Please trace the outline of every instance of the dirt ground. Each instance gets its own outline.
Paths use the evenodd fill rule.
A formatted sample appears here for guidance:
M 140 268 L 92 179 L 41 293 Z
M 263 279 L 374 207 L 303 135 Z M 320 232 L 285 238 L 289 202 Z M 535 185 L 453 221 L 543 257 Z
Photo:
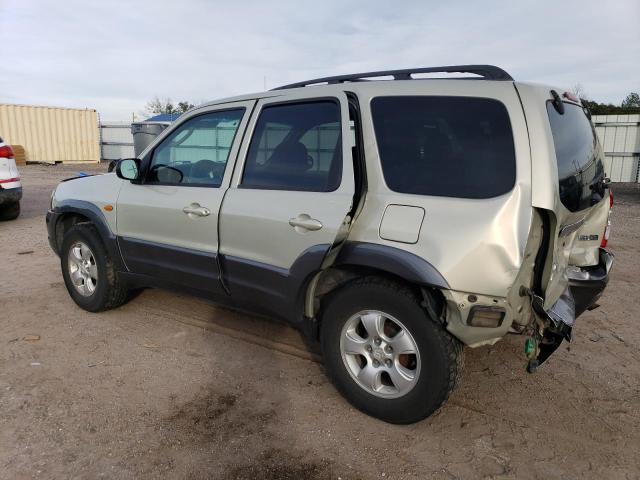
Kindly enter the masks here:
M 327 380 L 321 364 L 312 360 L 298 334 L 280 323 L 231 312 L 192 297 L 149 289 L 123 307 L 106 313 L 91 314 L 78 309 L 64 290 L 58 259 L 48 247 L 44 217 L 51 190 L 59 180 L 74 175 L 80 167 L 27 166 L 21 169 L 24 186 L 23 214 L 17 221 L 0 223 L 0 479 L 40 478 L 317 479 L 491 478 L 598 479 L 640 479 L 640 309 L 637 286 L 640 276 L 640 192 L 637 186 L 617 187 L 610 246 L 617 256 L 611 281 L 600 308 L 581 316 L 570 349 L 564 345 L 535 375 L 524 373 L 523 337 L 511 336 L 490 348 L 466 349 L 466 373 L 447 405 L 431 418 L 411 426 L 390 426 L 352 409 Z M 81 167 L 90 172 L 99 167 Z

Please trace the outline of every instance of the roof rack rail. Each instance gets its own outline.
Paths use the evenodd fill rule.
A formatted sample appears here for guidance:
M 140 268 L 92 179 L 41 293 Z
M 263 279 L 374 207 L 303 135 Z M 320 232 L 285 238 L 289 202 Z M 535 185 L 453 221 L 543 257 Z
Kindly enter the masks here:
M 457 65 L 455 66 L 427 67 L 407 69 L 379 71 L 326 77 L 303 81 L 282 86 L 272 89 L 277 90 L 302 87 L 323 83 L 334 84 L 348 82 L 366 81 L 371 78 L 388 76 L 392 76 L 396 80 L 412 80 L 412 74 L 427 73 L 469 73 L 477 75 L 487 80 L 513 81 L 514 79 L 507 72 L 500 68 L 492 65 Z M 477 79 L 474 77 L 469 77 L 469 79 Z

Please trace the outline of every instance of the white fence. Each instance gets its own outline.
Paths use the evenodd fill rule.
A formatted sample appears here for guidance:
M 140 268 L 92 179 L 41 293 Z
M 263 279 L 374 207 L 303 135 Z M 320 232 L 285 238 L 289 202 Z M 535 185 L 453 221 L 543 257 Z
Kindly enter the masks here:
M 640 182 L 639 162 L 640 158 L 640 114 L 628 115 L 594 115 L 592 119 L 601 144 L 605 154 L 605 172 L 613 182 Z
M 100 149 L 101 159 L 106 160 L 111 160 L 123 158 L 130 158 L 134 157 L 134 148 L 133 137 L 131 131 L 131 124 L 128 122 L 100 122 Z

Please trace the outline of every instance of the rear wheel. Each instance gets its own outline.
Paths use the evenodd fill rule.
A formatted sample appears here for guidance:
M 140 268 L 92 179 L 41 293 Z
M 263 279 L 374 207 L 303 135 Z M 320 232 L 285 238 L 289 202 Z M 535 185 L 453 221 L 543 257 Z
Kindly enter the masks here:
M 17 202 L 1 205 L 0 206 L 0 221 L 14 220 L 19 216 L 20 212 L 20 204 L 21 203 Z
M 375 277 L 368 277 L 351 282 L 331 295 L 322 316 L 321 339 L 325 366 L 334 384 L 354 406 L 366 413 L 392 423 L 412 423 L 429 416 L 445 402 L 455 385 L 463 367 L 462 344 L 449 334 L 440 323 L 429 318 L 412 291 L 401 285 Z
M 75 224 L 65 233 L 61 250 L 61 267 L 66 287 L 70 295 L 79 307 L 91 312 L 96 312 L 114 308 L 126 302 L 128 294 L 128 290 L 123 284 L 115 267 L 94 226 L 88 223 Z

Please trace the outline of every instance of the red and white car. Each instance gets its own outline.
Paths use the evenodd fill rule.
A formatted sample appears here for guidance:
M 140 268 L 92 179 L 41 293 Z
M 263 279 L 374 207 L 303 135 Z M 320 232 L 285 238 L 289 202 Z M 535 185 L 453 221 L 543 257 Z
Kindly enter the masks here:
M 5 144 L 1 137 L 0 139 L 0 220 L 12 220 L 18 217 L 20 212 L 20 202 L 22 195 L 22 186 L 19 174 L 14 157 L 14 153 L 10 145 Z

